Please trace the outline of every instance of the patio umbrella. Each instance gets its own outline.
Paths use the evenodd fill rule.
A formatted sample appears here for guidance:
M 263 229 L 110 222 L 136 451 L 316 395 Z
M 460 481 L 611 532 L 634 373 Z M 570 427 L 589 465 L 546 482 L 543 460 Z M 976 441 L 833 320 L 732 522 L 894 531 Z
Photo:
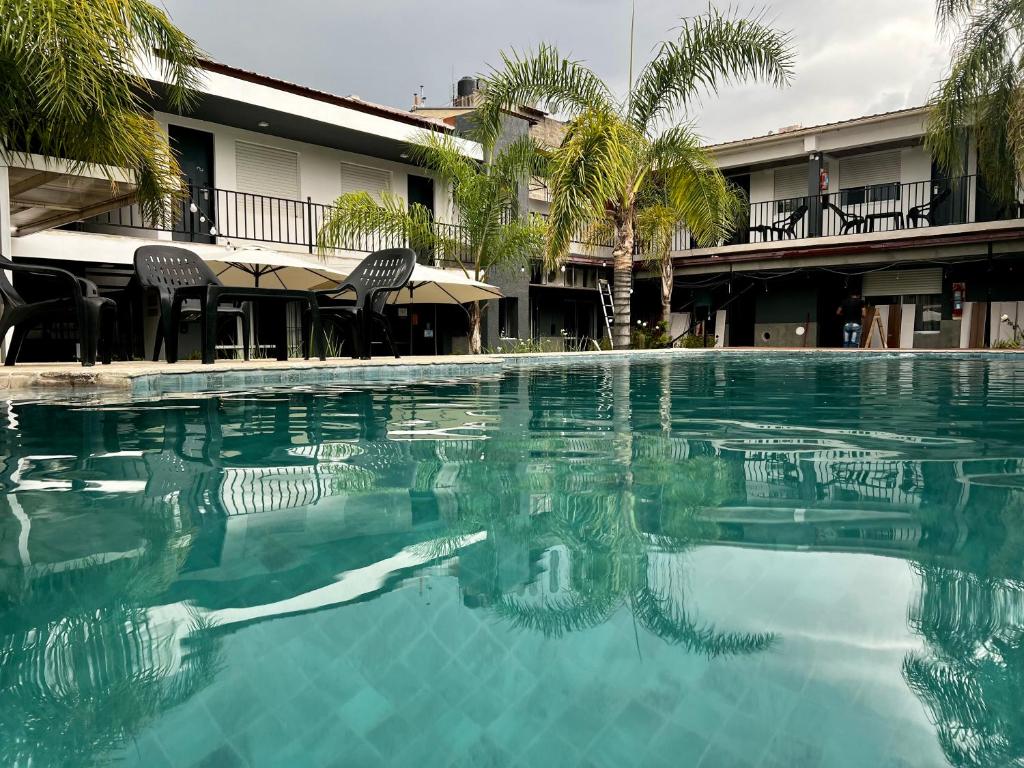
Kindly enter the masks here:
M 242 287 L 277 288 L 295 290 L 310 290 L 325 283 L 335 283 L 343 279 L 343 275 L 335 268 L 327 267 L 310 259 L 274 251 L 251 248 L 243 248 L 221 254 L 209 255 L 203 253 L 203 258 L 211 267 L 216 276 L 227 286 Z
M 400 305 L 423 304 L 465 304 L 475 301 L 481 301 L 502 298 L 504 294 L 496 287 L 474 279 L 466 275 L 462 270 L 450 269 L 441 269 L 417 264 L 406 287 L 392 295 L 387 303 Z

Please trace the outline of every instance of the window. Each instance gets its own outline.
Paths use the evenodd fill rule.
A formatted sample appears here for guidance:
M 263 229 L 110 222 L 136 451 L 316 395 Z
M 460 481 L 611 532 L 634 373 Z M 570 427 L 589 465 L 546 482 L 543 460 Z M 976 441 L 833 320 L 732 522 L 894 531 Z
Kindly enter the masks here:
M 901 194 L 901 187 L 899 183 L 890 183 L 878 184 L 865 187 L 849 188 L 841 188 L 841 206 L 861 205 L 867 203 L 875 203 L 900 200 Z
M 235 147 L 237 193 L 220 193 L 216 202 L 218 217 L 216 224 L 222 235 L 265 242 L 297 243 L 302 241 L 303 207 L 300 200 L 299 156 L 296 152 L 237 140 Z
M 903 297 L 903 303 L 908 304 L 912 302 L 915 304 L 915 317 L 914 332 L 939 332 L 941 327 L 942 309 L 941 294 L 926 294 L 922 295 L 908 296 Z
M 391 173 L 383 169 L 349 163 L 341 163 L 341 194 L 363 191 L 368 193 L 372 197 L 379 202 L 383 193 L 391 192 Z
M 899 151 L 885 151 L 851 157 L 841 161 L 839 171 L 841 205 L 848 206 L 900 200 L 901 192 L 900 184 L 901 158 Z
M 236 185 L 239 192 L 289 200 L 300 200 L 299 165 L 299 158 L 296 152 L 246 142 L 238 141 L 236 145 Z
M 498 300 L 499 324 L 499 336 L 502 338 L 519 338 L 518 331 L 518 297 L 506 297 Z
M 791 212 L 800 206 L 806 204 L 808 188 L 808 166 L 802 165 L 777 169 L 774 173 L 774 193 L 776 201 L 776 212 L 781 213 L 787 213 Z

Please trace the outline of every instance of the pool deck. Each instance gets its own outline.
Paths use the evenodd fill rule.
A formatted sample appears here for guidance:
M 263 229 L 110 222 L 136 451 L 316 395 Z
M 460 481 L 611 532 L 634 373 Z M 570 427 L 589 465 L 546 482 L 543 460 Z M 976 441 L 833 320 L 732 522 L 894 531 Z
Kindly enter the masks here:
M 360 383 L 395 380 L 411 381 L 462 376 L 497 374 L 509 368 L 548 364 L 573 365 L 628 358 L 691 357 L 780 354 L 891 356 L 895 354 L 949 356 L 966 356 L 985 359 L 1013 358 L 1023 353 L 1019 350 L 907 350 L 791 348 L 761 348 L 693 349 L 593 352 L 542 353 L 514 355 L 476 355 L 416 356 L 399 358 L 378 357 L 368 361 L 334 357 L 327 360 L 254 360 L 249 362 L 222 360 L 212 365 L 204 365 L 197 361 L 185 361 L 174 364 L 134 361 L 84 367 L 76 363 L 26 363 L 12 367 L 0 366 L 0 390 L 25 393 L 44 391 L 117 391 L 136 394 L 157 394 L 188 391 L 196 392 L 229 389 L 325 383 Z

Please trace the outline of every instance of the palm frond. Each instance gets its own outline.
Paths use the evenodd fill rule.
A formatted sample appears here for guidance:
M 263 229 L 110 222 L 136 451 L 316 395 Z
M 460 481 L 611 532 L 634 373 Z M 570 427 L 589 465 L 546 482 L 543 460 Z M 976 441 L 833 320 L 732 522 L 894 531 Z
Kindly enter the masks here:
M 972 7 L 968 12 L 954 3 L 949 5 L 962 24 L 954 49 L 950 73 L 940 84 L 932 98 L 925 143 L 927 148 L 941 168 L 950 175 L 959 175 L 965 172 L 967 132 L 973 130 L 976 139 L 979 169 L 993 197 L 1003 202 L 1016 200 L 1017 171 L 1024 166 L 1024 107 L 1021 102 L 1021 85 L 1019 51 L 1020 30 L 1024 24 L 1024 8 L 1014 0 L 992 0 Z
M 524 105 L 535 106 L 542 101 L 550 111 L 572 115 L 597 107 L 612 107 L 612 97 L 604 83 L 582 62 L 566 58 L 553 46 L 541 44 L 536 51 L 521 54 L 515 51 L 501 54 L 502 63 L 481 78 L 482 100 L 474 116 L 474 134 L 486 146 L 493 146 L 500 134 L 503 114 Z
M 709 153 L 702 147 L 694 134 L 684 127 L 680 126 L 667 131 L 652 143 L 650 148 L 651 160 L 656 178 L 664 185 L 666 203 L 677 212 L 678 220 L 686 226 L 699 244 L 711 245 L 727 237 L 733 230 L 743 211 L 744 201 L 739 191 L 726 180 L 717 167 Z
M 734 655 L 745 655 L 766 650 L 777 642 L 777 637 L 772 633 L 719 633 L 712 625 L 698 625 L 683 611 L 673 606 L 669 600 L 656 594 L 645 587 L 636 590 L 631 600 L 634 613 L 642 625 L 655 635 L 668 642 L 682 646 L 691 652 L 700 653 L 710 658 Z
M 552 194 L 549 221 L 547 260 L 549 266 L 556 266 L 564 257 L 574 236 L 604 219 L 615 217 L 615 211 L 628 211 L 632 204 L 632 192 L 636 179 L 643 171 L 643 138 L 617 114 L 604 108 L 586 111 L 570 123 L 561 147 L 554 153 L 549 164 L 549 184 Z
M 761 16 L 746 18 L 709 8 L 707 13 L 684 20 L 677 40 L 663 43 L 654 59 L 644 67 L 630 96 L 629 120 L 644 132 L 651 130 L 659 119 L 670 117 L 676 110 L 683 108 L 702 93 L 714 94 L 722 84 L 742 81 L 761 80 L 779 88 L 788 84 L 793 73 L 793 57 L 791 36 L 772 27 Z
M 152 62 L 168 81 L 168 99 L 179 109 L 190 105 L 197 79 L 200 51 L 191 40 L 172 24 L 164 12 L 145 0 L 93 3 L 36 0 L 0 0 L 0 75 L 5 85 L 0 91 L 0 157 L 8 161 L 32 153 L 68 160 L 72 172 L 79 172 L 91 164 L 134 171 L 139 183 L 138 198 L 147 216 L 160 222 L 166 218 L 166 197 L 180 193 L 180 173 L 158 124 L 148 114 L 145 99 L 153 93 L 141 66 Z M 107 173 L 113 181 L 117 173 L 112 169 Z
M 551 599 L 542 604 L 528 603 L 510 595 L 502 595 L 492 606 L 497 615 L 517 628 L 538 631 L 548 638 L 558 638 L 570 633 L 588 629 L 604 624 L 619 605 L 618 598 L 612 595 L 584 595 L 574 594 L 570 597 Z
M 421 205 L 414 205 L 407 208 L 404 200 L 389 193 L 383 194 L 379 202 L 365 192 L 355 192 L 341 195 L 328 211 L 317 237 L 318 252 L 322 258 L 337 249 L 362 249 L 364 238 L 373 237 L 379 245 L 398 247 L 407 246 L 420 253 L 438 247 L 428 212 Z

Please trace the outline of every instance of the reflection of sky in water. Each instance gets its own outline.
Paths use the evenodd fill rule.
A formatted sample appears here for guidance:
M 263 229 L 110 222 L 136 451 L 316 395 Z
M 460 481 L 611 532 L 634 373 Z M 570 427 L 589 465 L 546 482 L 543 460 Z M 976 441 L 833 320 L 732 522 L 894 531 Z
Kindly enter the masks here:
M 395 386 L 302 388 L 123 404 L 102 399 L 8 404 L 0 446 L 5 501 L 0 507 L 0 762 L 73 765 L 119 759 L 130 765 L 312 765 L 428 762 L 570 764 L 1002 765 L 1024 758 L 1018 682 L 1024 674 L 1024 501 L 1018 364 L 938 359 L 851 361 L 715 358 L 576 370 L 538 368 L 499 378 Z

